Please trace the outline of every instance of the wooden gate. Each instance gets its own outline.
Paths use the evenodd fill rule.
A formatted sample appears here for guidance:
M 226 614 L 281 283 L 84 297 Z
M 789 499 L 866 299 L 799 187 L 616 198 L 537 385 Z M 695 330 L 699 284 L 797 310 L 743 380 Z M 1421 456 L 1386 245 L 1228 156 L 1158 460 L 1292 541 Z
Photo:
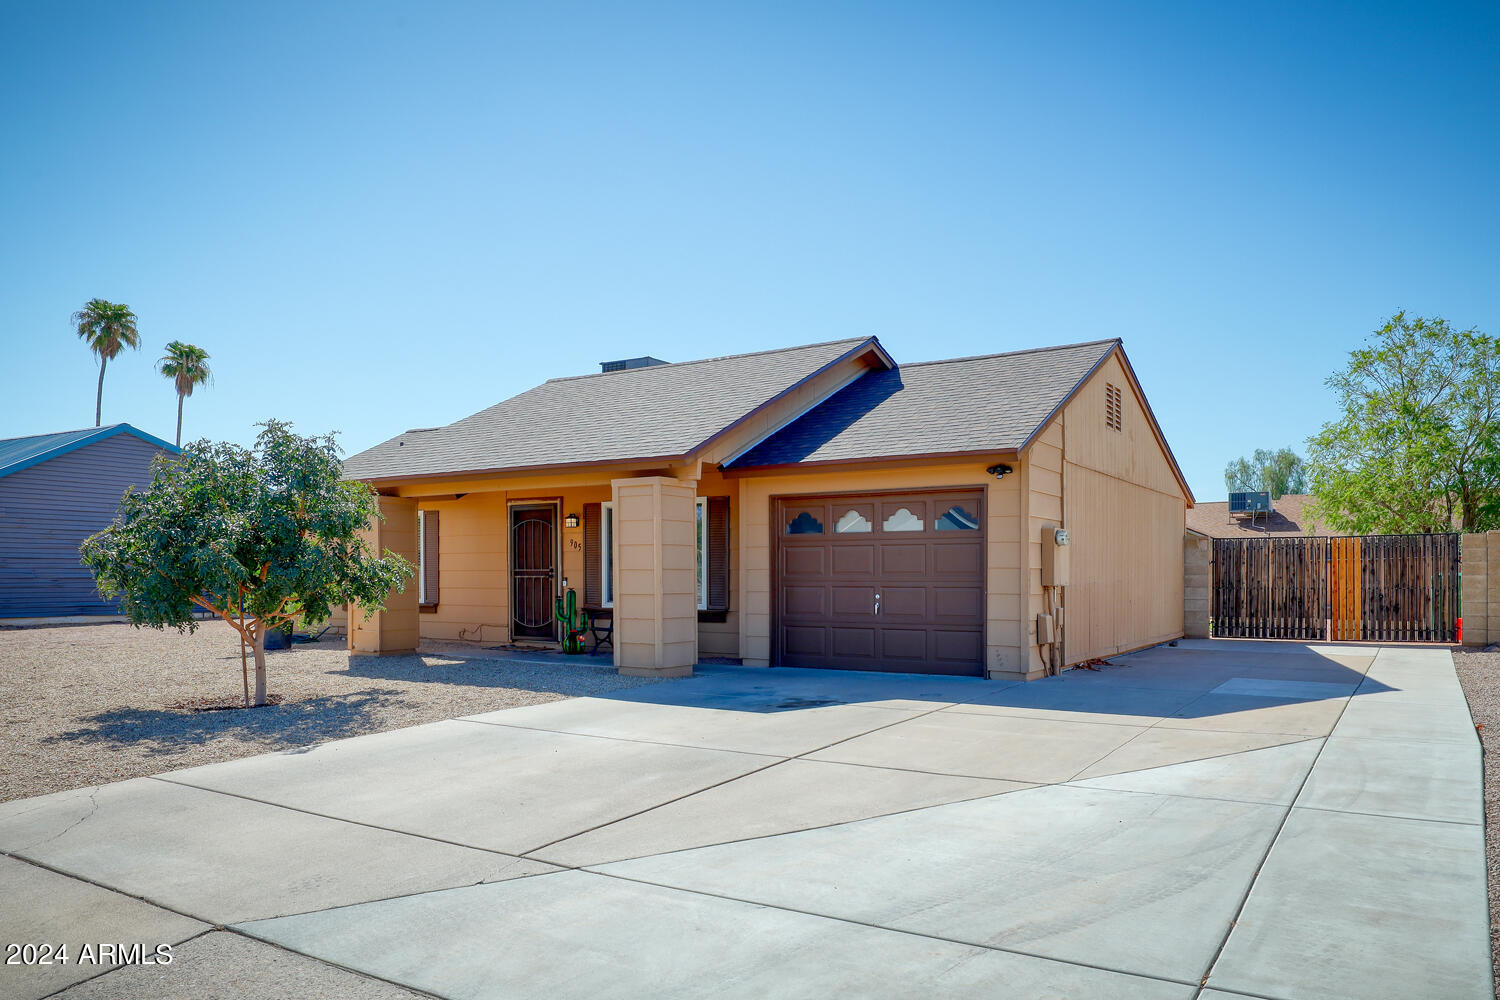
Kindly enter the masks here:
M 1219 637 L 1355 640 L 1391 642 L 1455 642 L 1459 604 L 1459 534 L 1421 534 L 1329 538 L 1295 537 L 1213 540 L 1212 635 Z

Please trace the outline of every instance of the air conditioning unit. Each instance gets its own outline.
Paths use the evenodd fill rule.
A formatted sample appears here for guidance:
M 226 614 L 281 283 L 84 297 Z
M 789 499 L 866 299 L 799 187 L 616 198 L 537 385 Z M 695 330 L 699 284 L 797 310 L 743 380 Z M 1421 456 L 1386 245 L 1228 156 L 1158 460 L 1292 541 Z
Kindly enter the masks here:
M 1230 492 L 1228 500 L 1228 509 L 1230 514 L 1244 514 L 1267 513 L 1272 512 L 1272 504 L 1270 492 L 1250 492 Z

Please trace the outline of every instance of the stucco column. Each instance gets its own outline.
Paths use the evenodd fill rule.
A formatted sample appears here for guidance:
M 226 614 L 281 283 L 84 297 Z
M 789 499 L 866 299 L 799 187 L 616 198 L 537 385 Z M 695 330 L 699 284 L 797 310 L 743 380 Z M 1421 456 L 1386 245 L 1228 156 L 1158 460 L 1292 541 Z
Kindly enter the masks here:
M 639 676 L 690 676 L 697 659 L 697 621 L 695 484 L 664 476 L 613 480 L 615 568 L 613 659 L 621 674 Z
M 415 651 L 419 643 L 419 591 L 416 578 L 407 580 L 403 591 L 392 591 L 387 597 L 385 609 L 366 619 L 362 607 L 350 606 L 347 622 L 348 648 L 351 654 L 376 655 L 408 654 Z M 374 552 L 381 556 L 388 550 L 406 558 L 415 568 L 418 562 L 417 503 L 411 499 L 381 496 L 377 499 L 382 519 L 373 523 L 360 534 Z

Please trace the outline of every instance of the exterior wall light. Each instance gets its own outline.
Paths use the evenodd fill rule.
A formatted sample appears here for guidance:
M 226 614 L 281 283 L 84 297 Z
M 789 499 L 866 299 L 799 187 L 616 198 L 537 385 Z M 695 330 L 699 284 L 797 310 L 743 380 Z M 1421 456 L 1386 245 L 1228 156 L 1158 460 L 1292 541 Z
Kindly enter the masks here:
M 577 528 L 580 524 L 579 514 L 573 513 L 565 515 L 564 522 L 565 527 L 570 528 Z
M 1013 471 L 1012 467 L 1007 464 L 1001 463 L 987 468 L 986 472 L 992 475 L 998 480 Z

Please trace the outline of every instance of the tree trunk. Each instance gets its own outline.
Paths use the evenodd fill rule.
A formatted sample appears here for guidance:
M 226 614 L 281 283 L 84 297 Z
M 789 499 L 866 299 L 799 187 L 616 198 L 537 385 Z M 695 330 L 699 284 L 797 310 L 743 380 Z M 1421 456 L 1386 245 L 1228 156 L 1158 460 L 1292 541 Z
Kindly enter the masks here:
M 254 705 L 258 707 L 266 704 L 266 672 L 264 643 L 265 639 L 265 625 L 259 621 L 254 632 L 253 650 L 255 666 L 255 678 Z
M 96 427 L 102 426 L 102 391 L 107 360 L 101 356 L 96 396 Z
M 177 411 L 176 445 L 180 448 L 181 438 L 182 420 L 184 396 L 180 392 L 179 395 Z

